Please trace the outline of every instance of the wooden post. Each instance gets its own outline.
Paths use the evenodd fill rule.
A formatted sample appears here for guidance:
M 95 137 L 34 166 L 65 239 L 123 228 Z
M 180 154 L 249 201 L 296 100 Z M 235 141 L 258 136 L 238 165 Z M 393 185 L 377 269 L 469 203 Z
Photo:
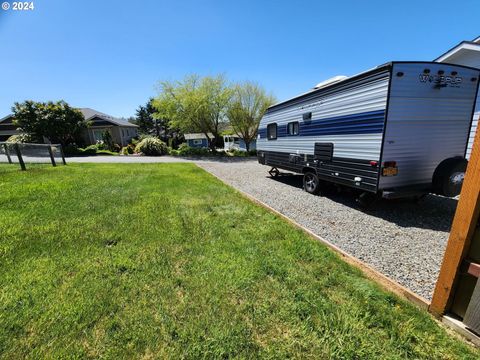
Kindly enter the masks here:
M 55 167 L 56 166 L 55 157 L 54 159 L 53 149 L 51 145 L 49 145 L 48 148 L 48 150 L 50 157 L 52 165 L 53 166 Z
M 9 148 L 7 143 L 2 144 L 4 145 L 5 153 L 7 157 L 7 159 L 10 165 L 11 164 L 12 164 L 11 156 L 10 155 Z
M 20 148 L 18 143 L 15 143 L 15 149 L 17 157 L 18 158 L 21 169 L 21 170 L 25 171 L 26 169 L 25 162 L 24 164 L 23 158 L 21 153 Z
M 61 145 L 59 145 L 60 151 L 60 152 L 62 159 L 63 165 L 66 165 L 66 162 L 63 150 L 63 146 Z
M 469 249 L 471 240 L 477 224 L 480 208 L 480 131 L 477 131 L 471 155 L 465 177 L 458 204 L 453 221 L 444 257 L 430 307 L 430 311 L 437 316 L 444 314 L 451 302 L 454 289 L 459 271 L 460 266 Z

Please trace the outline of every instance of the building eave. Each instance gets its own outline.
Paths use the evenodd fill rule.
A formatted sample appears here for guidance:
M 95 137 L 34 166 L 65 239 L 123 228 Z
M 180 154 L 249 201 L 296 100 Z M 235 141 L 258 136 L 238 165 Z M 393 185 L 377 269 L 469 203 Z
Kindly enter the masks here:
M 432 61 L 439 62 L 443 62 L 454 55 L 458 53 L 459 51 L 464 50 L 480 51 L 480 43 L 476 42 L 478 38 L 473 41 L 463 41 L 456 45 L 440 56 L 434 60 Z

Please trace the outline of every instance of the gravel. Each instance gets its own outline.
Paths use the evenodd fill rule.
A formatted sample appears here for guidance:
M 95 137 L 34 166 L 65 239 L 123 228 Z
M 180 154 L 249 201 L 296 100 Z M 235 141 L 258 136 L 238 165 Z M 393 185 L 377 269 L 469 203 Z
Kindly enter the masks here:
M 430 301 L 443 257 L 457 200 L 430 195 L 416 203 L 406 200 L 381 200 L 370 210 L 363 210 L 359 208 L 352 193 L 346 192 L 328 194 L 324 196 L 314 196 L 302 191 L 302 176 L 290 174 L 276 178 L 270 178 L 267 172 L 269 167 L 261 165 L 252 160 L 233 163 L 207 162 L 196 162 L 199 166 L 222 179 L 229 184 L 251 195 L 282 213 L 348 253 L 370 265 L 382 273 Z

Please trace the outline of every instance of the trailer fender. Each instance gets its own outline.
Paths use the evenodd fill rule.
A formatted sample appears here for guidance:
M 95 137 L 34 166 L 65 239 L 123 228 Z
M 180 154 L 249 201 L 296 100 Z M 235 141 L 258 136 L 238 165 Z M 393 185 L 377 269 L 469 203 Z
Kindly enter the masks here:
M 304 174 L 308 172 L 310 172 L 316 174 L 317 174 L 317 172 L 315 168 L 311 167 L 303 167 L 302 172 Z
M 466 159 L 462 157 L 454 157 L 443 160 L 437 167 L 434 172 L 432 179 L 432 193 L 449 197 L 454 197 L 460 194 L 464 176 L 468 163 Z

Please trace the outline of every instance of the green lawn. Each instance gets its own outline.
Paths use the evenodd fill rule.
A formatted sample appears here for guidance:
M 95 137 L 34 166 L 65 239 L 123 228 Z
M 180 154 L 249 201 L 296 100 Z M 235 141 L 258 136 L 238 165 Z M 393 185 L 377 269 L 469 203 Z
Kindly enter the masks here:
M 0 165 L 0 354 L 6 358 L 99 358 L 227 358 L 273 358 L 296 357 L 352 359 L 383 358 L 418 358 L 441 359 L 478 358 L 480 353 L 451 336 L 426 313 L 384 291 L 325 247 L 273 214 L 253 204 L 193 164 L 79 165 L 63 167 L 35 166 L 22 173 L 16 166 Z

